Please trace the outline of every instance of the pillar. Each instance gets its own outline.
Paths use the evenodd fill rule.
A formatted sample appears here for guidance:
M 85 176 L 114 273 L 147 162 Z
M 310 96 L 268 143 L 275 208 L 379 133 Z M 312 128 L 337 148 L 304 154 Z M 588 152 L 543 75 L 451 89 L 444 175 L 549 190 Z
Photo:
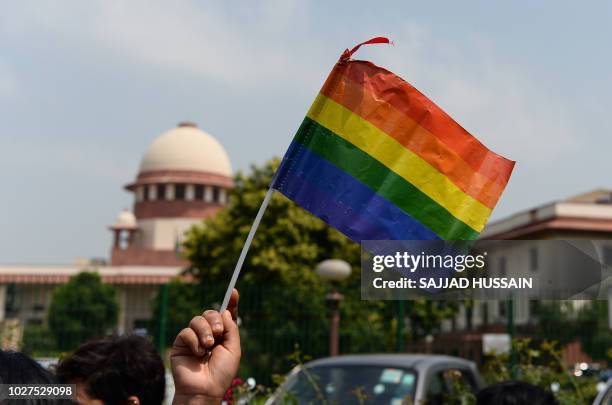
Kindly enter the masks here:
M 213 191 L 211 186 L 205 186 L 204 193 L 204 201 L 207 202 L 212 202 L 213 198 Z
M 6 298 L 7 286 L 4 284 L 0 284 L 0 322 L 4 321 L 6 313 Z
M 138 202 L 142 202 L 144 198 L 144 187 L 146 186 L 137 186 L 135 192 L 136 190 L 136 201 Z
M 608 305 L 608 326 L 611 331 L 612 329 L 612 287 L 611 287 L 609 288 L 608 289 L 608 295 L 607 299 Z
M 114 242 L 113 244 L 115 248 L 121 248 L 121 230 L 119 229 L 115 229 L 113 230 L 114 234 Z
M 125 288 L 127 287 L 120 284 L 119 289 L 119 313 L 117 319 L 117 332 L 120 336 L 126 332 L 126 314 L 127 298 Z
M 195 185 L 193 184 L 187 184 L 186 186 L 185 195 L 185 199 L 188 201 L 193 201 L 195 198 Z

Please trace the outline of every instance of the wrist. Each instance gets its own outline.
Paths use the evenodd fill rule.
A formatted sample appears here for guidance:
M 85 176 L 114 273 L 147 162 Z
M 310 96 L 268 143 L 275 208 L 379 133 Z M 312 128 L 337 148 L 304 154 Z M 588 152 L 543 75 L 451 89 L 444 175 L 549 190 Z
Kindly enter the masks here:
M 175 393 L 174 398 L 172 404 L 175 405 L 217 405 L 221 404 L 223 400 L 222 396 L 218 397 L 199 394 L 194 394 L 194 395 Z

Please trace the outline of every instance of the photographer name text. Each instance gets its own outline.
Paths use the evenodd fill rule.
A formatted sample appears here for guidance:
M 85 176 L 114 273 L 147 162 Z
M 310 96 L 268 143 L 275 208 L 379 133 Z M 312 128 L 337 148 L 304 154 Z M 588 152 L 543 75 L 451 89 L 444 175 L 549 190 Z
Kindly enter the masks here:
M 410 276 L 388 281 L 382 277 L 375 277 L 372 281 L 373 287 L 377 289 L 419 289 L 428 290 L 451 289 L 533 289 L 533 277 L 482 277 L 482 273 L 485 269 L 487 252 L 478 255 L 438 254 L 427 254 L 423 252 L 419 254 L 412 254 L 405 252 L 397 252 L 392 255 L 379 255 L 373 256 L 371 272 L 380 273 L 386 270 L 394 270 Z M 422 276 L 419 272 L 426 270 L 443 271 L 443 274 Z M 472 273 L 470 276 L 458 277 L 466 270 L 480 271 L 480 275 Z
M 463 277 L 441 277 L 437 278 L 433 277 L 411 278 L 403 277 L 398 280 L 386 280 L 381 277 L 372 279 L 373 287 L 379 289 L 424 289 L 428 290 L 435 289 L 529 289 L 533 288 L 533 279 L 530 277 L 518 277 L 514 278 L 504 277 L 485 278 L 485 277 L 471 279 Z

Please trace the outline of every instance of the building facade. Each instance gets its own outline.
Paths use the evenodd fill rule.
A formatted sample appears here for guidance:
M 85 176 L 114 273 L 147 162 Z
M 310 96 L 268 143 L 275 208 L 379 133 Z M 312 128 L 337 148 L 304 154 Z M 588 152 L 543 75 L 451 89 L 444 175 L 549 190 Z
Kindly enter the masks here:
M 115 285 L 118 291 L 120 309 L 116 332 L 121 333 L 145 328 L 151 318 L 153 301 L 161 285 L 180 275 L 188 262 L 180 256 L 180 246 L 186 231 L 203 220 L 213 216 L 228 203 L 228 196 L 233 184 L 230 160 L 222 145 L 213 137 L 189 122 L 184 122 L 157 137 L 145 152 L 135 179 L 124 187 L 133 195 L 133 209 L 121 212 L 110 228 L 112 240 L 109 260 L 80 260 L 70 265 L 59 266 L 29 265 L 9 266 L 0 264 L 0 323 L 10 322 L 23 329 L 26 325 L 44 325 L 53 290 L 59 285 L 65 283 L 73 276 L 84 270 L 98 272 L 104 282 Z
M 595 288 L 594 296 L 608 302 L 609 325 L 612 330 L 612 281 L 609 270 L 612 266 L 612 190 L 600 189 L 519 212 L 509 217 L 489 223 L 481 235 L 481 239 L 496 240 L 513 240 L 521 242 L 509 244 L 507 249 L 502 248 L 487 252 L 487 271 L 499 277 L 508 274 L 526 276 L 537 273 L 539 277 L 551 280 L 556 279 L 555 266 L 559 264 L 551 262 L 556 252 L 546 252 L 552 247 L 545 240 L 588 241 L 597 259 L 609 269 L 602 271 L 601 282 Z M 504 334 L 507 330 L 509 311 L 511 304 L 514 325 L 519 336 L 538 334 L 538 307 L 540 300 L 510 300 L 475 301 L 469 306 L 462 305 L 455 318 L 444 321 L 442 328 L 443 334 L 437 343 L 439 347 L 445 347 L 455 354 L 479 360 L 483 353 L 483 336 Z M 564 351 L 565 361 L 570 364 L 589 360 L 575 343 Z M 572 277 L 580 278 L 583 269 L 576 268 Z M 583 305 L 585 301 L 575 300 L 573 306 Z M 544 277 L 543 272 L 552 273 Z

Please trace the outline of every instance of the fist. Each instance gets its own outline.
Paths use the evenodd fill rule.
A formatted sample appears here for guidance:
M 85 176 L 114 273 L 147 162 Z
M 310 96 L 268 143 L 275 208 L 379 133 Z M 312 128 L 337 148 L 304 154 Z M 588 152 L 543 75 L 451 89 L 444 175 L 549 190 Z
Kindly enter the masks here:
M 219 404 L 237 372 L 241 355 L 240 338 L 236 321 L 239 296 L 238 292 L 234 288 L 227 310 L 222 313 L 212 310 L 205 311 L 191 320 L 187 328 L 183 329 L 177 336 L 171 350 L 171 366 L 175 384 L 175 393 L 174 404 Z

